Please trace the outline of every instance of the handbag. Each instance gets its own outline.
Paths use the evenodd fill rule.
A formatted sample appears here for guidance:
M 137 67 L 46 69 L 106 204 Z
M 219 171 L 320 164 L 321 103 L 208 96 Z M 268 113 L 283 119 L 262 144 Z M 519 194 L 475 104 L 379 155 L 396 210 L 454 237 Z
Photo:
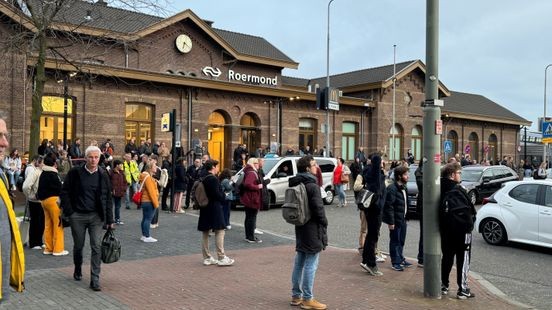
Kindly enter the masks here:
M 366 189 L 363 189 L 357 193 L 355 197 L 355 202 L 357 205 L 359 209 L 364 210 L 369 209 L 373 196 L 374 198 L 374 193 Z
M 119 260 L 121 253 L 121 244 L 119 240 L 115 237 L 113 229 L 108 228 L 106 232 L 103 237 L 101 245 L 101 258 L 102 262 L 107 264 L 116 262 Z
M 341 176 L 341 183 L 345 184 L 349 183 L 349 174 L 342 173 Z
M 146 175 L 146 176 L 142 182 L 138 191 L 134 193 L 132 197 L 132 201 L 137 205 L 139 205 L 141 204 L 142 194 L 143 187 L 146 180 L 149 176 L 150 175 Z
M 61 211 L 60 218 L 60 225 L 64 228 L 66 228 L 71 226 L 70 218 L 62 212 Z

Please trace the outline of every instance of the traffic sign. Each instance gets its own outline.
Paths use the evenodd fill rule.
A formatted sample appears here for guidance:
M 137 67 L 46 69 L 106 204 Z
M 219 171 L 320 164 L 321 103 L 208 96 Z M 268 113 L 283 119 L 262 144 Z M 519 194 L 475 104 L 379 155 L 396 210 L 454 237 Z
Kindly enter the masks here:
M 466 144 L 464 149 L 464 153 L 466 154 L 470 154 L 471 148 L 472 147 L 468 144 Z
M 452 141 L 448 140 L 445 140 L 444 143 L 444 151 L 447 155 L 448 154 L 452 153 Z
M 168 112 L 170 113 L 164 113 L 162 114 L 161 123 L 161 131 L 163 132 L 167 132 L 172 131 L 173 124 L 172 123 L 172 113 Z

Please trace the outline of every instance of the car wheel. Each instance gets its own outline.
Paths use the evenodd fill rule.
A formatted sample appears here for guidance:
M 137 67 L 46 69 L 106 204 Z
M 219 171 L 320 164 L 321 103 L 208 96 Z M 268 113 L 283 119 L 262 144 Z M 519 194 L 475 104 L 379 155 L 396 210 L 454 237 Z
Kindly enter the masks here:
M 481 229 L 480 229 L 483 239 L 488 243 L 494 245 L 501 245 L 507 243 L 507 233 L 503 224 L 499 221 L 493 218 L 489 218 L 484 220 L 481 225 Z
M 477 202 L 477 193 L 473 190 L 468 193 L 468 196 L 473 205 L 475 205 Z
M 323 199 L 323 203 L 326 205 L 328 205 L 332 204 L 334 199 L 334 195 L 331 189 L 331 188 L 328 187 L 326 190 L 326 198 Z

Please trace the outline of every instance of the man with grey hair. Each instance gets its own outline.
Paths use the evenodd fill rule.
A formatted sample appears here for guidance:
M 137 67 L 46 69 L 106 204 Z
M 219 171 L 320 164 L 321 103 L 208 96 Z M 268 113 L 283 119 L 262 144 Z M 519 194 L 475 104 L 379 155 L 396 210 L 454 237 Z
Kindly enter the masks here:
M 89 146 L 85 152 L 85 165 L 72 168 L 66 176 L 61 193 L 61 205 L 64 214 L 70 218 L 72 235 L 74 243 L 73 252 L 73 259 L 75 267 L 73 276 L 75 281 L 80 281 L 82 277 L 83 249 L 87 229 L 89 234 L 91 251 L 91 271 L 90 288 L 95 291 L 101 291 L 99 280 L 101 268 L 101 249 L 102 227 L 113 228 L 114 218 L 111 192 L 112 190 L 107 171 L 98 165 L 101 152 L 97 146 Z
M 0 259 L 1 263 L 0 268 L 0 308 L 3 301 L 8 300 L 11 285 L 17 292 L 22 292 L 24 288 L 23 284 L 25 267 L 24 260 L 24 252 L 12 202 L 8 192 L 8 180 L 0 167 Z M 4 113 L 0 110 L 0 158 L 4 158 L 6 149 L 9 147 L 9 132 L 8 134 Z

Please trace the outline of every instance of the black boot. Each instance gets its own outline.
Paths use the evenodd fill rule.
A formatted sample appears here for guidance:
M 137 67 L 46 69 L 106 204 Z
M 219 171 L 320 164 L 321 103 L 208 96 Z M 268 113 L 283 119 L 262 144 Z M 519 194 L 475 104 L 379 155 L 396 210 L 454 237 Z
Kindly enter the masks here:
M 75 281 L 80 281 L 82 279 L 82 275 L 81 266 L 75 266 L 73 277 Z

